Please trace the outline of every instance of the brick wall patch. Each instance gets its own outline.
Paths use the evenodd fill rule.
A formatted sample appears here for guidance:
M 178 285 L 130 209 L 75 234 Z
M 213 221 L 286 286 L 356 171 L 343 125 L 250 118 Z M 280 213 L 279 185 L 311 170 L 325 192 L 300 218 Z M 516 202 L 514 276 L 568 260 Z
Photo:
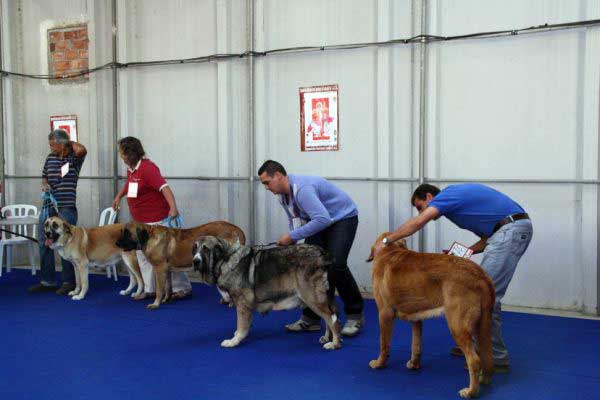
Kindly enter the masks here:
M 62 79 L 51 79 L 50 83 L 60 83 L 71 82 L 76 83 L 87 82 L 89 79 L 89 74 L 72 76 L 88 69 L 88 42 L 89 44 L 87 25 L 78 25 L 76 26 L 56 28 L 48 30 L 48 52 L 49 74 L 55 76 L 60 76 Z

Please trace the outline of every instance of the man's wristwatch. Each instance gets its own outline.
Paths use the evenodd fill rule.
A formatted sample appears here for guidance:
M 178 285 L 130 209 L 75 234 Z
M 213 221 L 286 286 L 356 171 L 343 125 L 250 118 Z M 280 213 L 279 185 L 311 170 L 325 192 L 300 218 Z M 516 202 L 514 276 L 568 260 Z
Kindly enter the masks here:
M 390 242 L 387 237 L 385 237 L 382 239 L 382 243 L 385 245 L 388 245 Z

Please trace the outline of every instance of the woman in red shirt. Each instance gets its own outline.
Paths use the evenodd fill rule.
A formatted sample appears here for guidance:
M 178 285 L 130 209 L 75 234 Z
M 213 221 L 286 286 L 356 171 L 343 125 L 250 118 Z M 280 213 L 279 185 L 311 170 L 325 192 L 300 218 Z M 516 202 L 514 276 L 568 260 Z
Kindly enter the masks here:
M 141 143 L 136 137 L 124 137 L 119 142 L 119 155 L 127 166 L 127 181 L 113 201 L 113 209 L 117 209 L 122 197 L 126 195 L 129 208 L 133 220 L 141 223 L 162 225 L 166 226 L 169 218 L 175 218 L 179 215 L 173 193 L 165 180 L 162 176 L 158 167 L 151 161 L 145 157 L 145 153 Z M 177 300 L 191 295 L 191 284 L 186 272 L 171 272 L 173 296 Z M 152 266 L 147 260 L 141 251 L 137 251 L 137 255 L 143 277 L 146 294 L 155 292 L 155 281 Z

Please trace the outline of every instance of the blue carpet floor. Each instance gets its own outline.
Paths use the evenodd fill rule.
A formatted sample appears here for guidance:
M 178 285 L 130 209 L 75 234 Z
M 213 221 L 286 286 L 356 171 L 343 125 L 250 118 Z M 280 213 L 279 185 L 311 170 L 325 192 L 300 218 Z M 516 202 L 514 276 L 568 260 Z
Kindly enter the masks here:
M 409 372 L 404 366 L 410 355 L 410 326 L 400 321 L 396 324 L 388 368 L 373 372 L 367 364 L 378 355 L 379 331 L 374 301 L 366 301 L 367 324 L 363 333 L 355 338 L 345 339 L 342 350 L 324 351 L 318 343 L 319 333 L 292 334 L 284 332 L 283 325 L 298 317 L 298 311 L 274 312 L 264 317 L 256 314 L 250 337 L 239 348 L 225 349 L 220 347 L 221 340 L 231 337 L 235 327 L 235 310 L 219 305 L 215 288 L 194 284 L 194 298 L 163 306 L 157 311 L 145 310 L 146 301 L 137 302 L 117 294 L 127 283 L 127 277 L 121 277 L 118 284 L 101 276 L 91 276 L 91 289 L 86 299 L 78 302 L 51 293 L 27 294 L 26 287 L 38 280 L 25 271 L 13 271 L 0 277 L 0 400 L 23 399 L 256 399 L 458 399 L 457 391 L 467 385 L 468 375 L 463 368 L 463 360 L 447 354 L 453 343 L 442 318 L 424 322 L 422 370 Z M 480 399 L 600 399 L 600 321 L 504 313 L 505 338 L 512 355 L 512 369 L 508 374 L 494 374 L 492 386 L 482 387 Z

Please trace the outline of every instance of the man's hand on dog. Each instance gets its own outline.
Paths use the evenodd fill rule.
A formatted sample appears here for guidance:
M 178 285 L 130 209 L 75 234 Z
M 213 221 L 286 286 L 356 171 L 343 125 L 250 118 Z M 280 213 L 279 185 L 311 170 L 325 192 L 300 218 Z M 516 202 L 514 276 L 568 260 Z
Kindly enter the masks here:
M 294 242 L 291 238 L 290 234 L 288 233 L 283 235 L 277 240 L 277 245 L 280 246 L 287 246 L 293 244 Z
M 386 246 L 383 242 L 379 241 L 374 247 L 373 257 L 375 258 Z

